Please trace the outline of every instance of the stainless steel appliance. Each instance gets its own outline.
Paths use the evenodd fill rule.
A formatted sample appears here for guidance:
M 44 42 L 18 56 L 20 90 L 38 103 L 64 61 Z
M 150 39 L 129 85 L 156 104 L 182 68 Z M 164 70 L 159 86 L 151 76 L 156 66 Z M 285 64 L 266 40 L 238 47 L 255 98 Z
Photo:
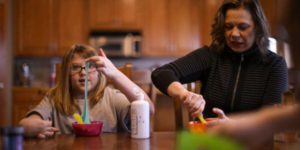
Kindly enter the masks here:
M 140 33 L 136 32 L 93 32 L 90 34 L 89 43 L 90 45 L 97 49 L 102 48 L 107 56 L 118 57 L 139 57 L 141 54 L 141 46 L 142 38 Z

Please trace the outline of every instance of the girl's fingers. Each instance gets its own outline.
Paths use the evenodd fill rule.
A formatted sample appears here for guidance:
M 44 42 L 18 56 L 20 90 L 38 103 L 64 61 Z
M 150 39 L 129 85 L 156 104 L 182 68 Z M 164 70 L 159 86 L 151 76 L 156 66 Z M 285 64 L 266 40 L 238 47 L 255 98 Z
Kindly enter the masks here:
M 44 134 L 40 133 L 36 136 L 39 138 L 46 138 L 46 136 Z
M 102 48 L 100 48 L 99 51 L 99 55 L 104 57 L 107 58 L 105 53 L 104 52 Z
M 53 136 L 55 132 L 51 131 L 47 131 L 43 133 L 46 137 L 48 137 Z
M 49 127 L 47 128 L 46 128 L 45 132 L 58 132 L 60 130 L 57 128 L 53 127 Z

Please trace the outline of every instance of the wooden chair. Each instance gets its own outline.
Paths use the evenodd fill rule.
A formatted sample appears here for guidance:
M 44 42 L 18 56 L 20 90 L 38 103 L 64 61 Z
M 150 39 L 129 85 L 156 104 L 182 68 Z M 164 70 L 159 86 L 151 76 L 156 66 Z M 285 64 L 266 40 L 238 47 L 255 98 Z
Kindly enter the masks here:
M 147 69 L 136 69 L 138 70 L 133 70 L 132 79 L 134 83 L 135 83 L 143 89 L 148 95 L 153 102 L 154 103 L 155 103 L 156 97 L 156 89 L 154 85 L 152 84 L 151 75 L 151 71 L 153 70 Z
M 150 69 L 135 69 L 137 70 L 133 70 L 132 79 L 134 83 L 135 83 L 143 89 L 148 95 L 152 101 L 155 106 L 156 101 L 157 93 L 157 90 L 153 84 L 151 78 L 151 74 L 152 70 Z M 150 122 L 150 127 L 151 131 L 154 131 L 154 115 L 151 115 Z
M 183 103 L 179 100 L 181 99 L 175 98 L 174 101 L 175 118 L 175 130 L 179 130 L 183 129 L 184 125 L 183 123 L 184 121 L 183 116 L 183 112 L 184 108 L 183 107 Z M 202 85 L 200 81 L 195 81 L 197 82 L 188 83 L 187 85 L 187 89 L 188 91 L 192 91 L 192 92 L 200 94 L 200 90 Z M 193 118 L 188 112 L 188 120 L 192 120 Z

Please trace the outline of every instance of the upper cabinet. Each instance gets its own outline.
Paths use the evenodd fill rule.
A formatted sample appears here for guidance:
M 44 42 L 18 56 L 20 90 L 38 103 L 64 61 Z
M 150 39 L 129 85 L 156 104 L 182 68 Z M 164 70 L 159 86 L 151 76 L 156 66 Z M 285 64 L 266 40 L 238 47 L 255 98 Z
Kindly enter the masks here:
M 69 0 L 25 0 L 16 0 L 15 5 L 15 56 L 61 56 L 72 45 L 78 43 L 86 43 L 88 37 L 87 26 L 84 19 L 86 18 L 84 14 L 86 7 L 85 0 L 75 0 L 77 1 Z
M 58 45 L 58 50 L 56 54 L 62 57 L 65 52 L 69 50 L 72 45 L 77 44 L 87 44 L 89 35 L 88 19 L 86 16 L 88 15 L 87 8 L 88 8 L 86 0 L 59 0 L 58 4 L 57 5 L 57 17 L 57 24 L 56 22 L 57 28 L 56 42 Z
M 138 31 L 142 33 L 142 56 L 151 57 L 180 57 L 202 46 L 211 44 L 211 38 L 210 33 L 216 11 L 223 2 L 220 0 L 74 0 L 15 0 L 15 44 L 15 56 L 62 56 L 72 45 L 81 43 L 88 44 L 89 33 L 94 30 L 125 31 Z M 272 4 L 270 0 L 261 0 L 261 2 L 271 25 L 272 31 L 272 35 L 276 35 L 277 24 L 279 16 L 285 13 L 281 9 L 285 2 L 278 0 L 272 0 Z
M 51 55 L 56 47 L 53 42 L 54 37 L 53 36 L 54 29 L 53 14 L 53 10 L 52 8 L 53 4 L 53 0 L 42 0 L 44 1 L 36 0 L 16 0 L 15 17 L 15 41 L 15 55 L 25 55 L 30 56 L 47 55 Z
M 115 30 L 113 29 L 120 30 L 136 30 L 141 28 L 142 16 L 142 12 L 143 10 L 141 6 L 142 2 L 143 1 L 137 0 L 89 0 L 89 20 L 90 26 L 92 30 Z
M 175 57 L 184 55 L 200 46 L 200 42 L 199 5 L 200 7 L 199 1 L 195 0 L 163 0 L 157 1 L 147 0 L 145 3 L 147 12 L 145 12 L 145 22 L 143 30 L 144 32 L 144 36 L 143 43 L 144 41 L 143 54 L 145 56 L 159 56 L 164 57 L 175 56 Z

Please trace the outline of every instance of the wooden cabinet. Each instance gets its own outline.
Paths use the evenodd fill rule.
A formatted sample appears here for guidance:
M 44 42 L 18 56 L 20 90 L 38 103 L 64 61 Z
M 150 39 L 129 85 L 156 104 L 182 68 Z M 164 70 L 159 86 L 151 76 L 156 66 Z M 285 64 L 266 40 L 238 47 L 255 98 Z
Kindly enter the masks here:
M 58 51 L 55 53 L 60 56 L 63 56 L 65 52 L 69 50 L 72 45 L 77 44 L 87 44 L 88 42 L 89 32 L 89 28 L 87 23 L 88 21 L 87 14 L 88 16 L 87 8 L 88 8 L 86 0 L 60 0 L 57 4 L 58 8 L 57 13 L 57 22 L 56 24 L 58 29 L 57 30 L 56 43 L 58 43 Z
M 87 43 L 88 33 L 86 29 L 85 11 L 86 7 L 85 0 L 78 0 L 74 1 L 70 0 L 62 0 L 64 1 L 56 0 L 25 0 L 16 0 L 15 9 L 15 52 L 15 56 L 61 56 L 65 51 L 69 49 L 71 45 L 79 43 Z
M 195 0 L 165 0 L 155 1 L 149 0 L 145 2 L 147 11 L 145 15 L 145 19 L 146 18 L 143 30 L 144 37 L 143 42 L 144 42 L 143 53 L 144 56 L 160 56 L 164 57 L 175 56 L 182 56 L 188 53 L 197 48 L 199 48 L 200 44 L 199 11 L 200 5 L 199 1 Z
M 16 40 L 15 47 L 15 55 L 27 55 L 31 56 L 36 55 L 52 55 L 56 48 L 53 42 L 54 23 L 53 20 L 54 16 L 52 11 L 53 1 L 51 0 L 45 0 L 41 1 L 37 0 L 16 0 L 15 3 L 16 8 L 15 9 L 15 29 L 16 33 L 15 36 Z
M 141 25 L 141 21 L 142 17 L 141 14 L 143 10 L 141 6 L 142 2 L 143 1 L 137 0 L 89 0 L 89 18 L 90 26 L 92 30 L 114 30 L 112 29 L 123 30 L 130 29 L 135 30 L 140 29 Z
M 47 90 L 48 89 L 36 88 L 17 87 L 14 87 L 13 90 L 13 101 L 12 106 L 13 110 L 12 111 L 13 117 L 12 115 L 13 121 L 13 125 L 17 125 L 20 120 L 25 117 L 26 113 L 31 109 L 35 107 L 42 99 L 44 97 Z
M 142 45 L 142 56 L 157 57 L 180 57 L 202 46 L 211 44 L 211 37 L 210 35 L 212 23 L 217 10 L 223 1 L 217 0 L 160 0 L 158 1 L 150 0 L 58 0 L 15 0 L 15 56 L 61 56 L 69 49 L 71 45 L 81 43 L 88 44 L 89 32 L 95 30 L 141 31 L 143 40 Z M 260 0 L 263 6 L 272 29 L 272 36 L 277 35 L 276 31 L 279 17 L 284 13 L 285 2 L 278 0 L 270 2 L 272 0 Z
M 279 20 L 283 18 L 280 17 L 285 17 L 286 13 L 288 9 L 287 9 L 289 1 L 277 0 L 260 0 L 260 2 L 263 8 L 268 21 L 270 26 L 270 32 L 271 36 L 280 38 L 282 40 L 287 40 L 286 37 L 281 37 L 282 35 L 283 34 L 279 32 L 282 32 L 283 28 L 283 26 L 278 26 L 283 23 Z

